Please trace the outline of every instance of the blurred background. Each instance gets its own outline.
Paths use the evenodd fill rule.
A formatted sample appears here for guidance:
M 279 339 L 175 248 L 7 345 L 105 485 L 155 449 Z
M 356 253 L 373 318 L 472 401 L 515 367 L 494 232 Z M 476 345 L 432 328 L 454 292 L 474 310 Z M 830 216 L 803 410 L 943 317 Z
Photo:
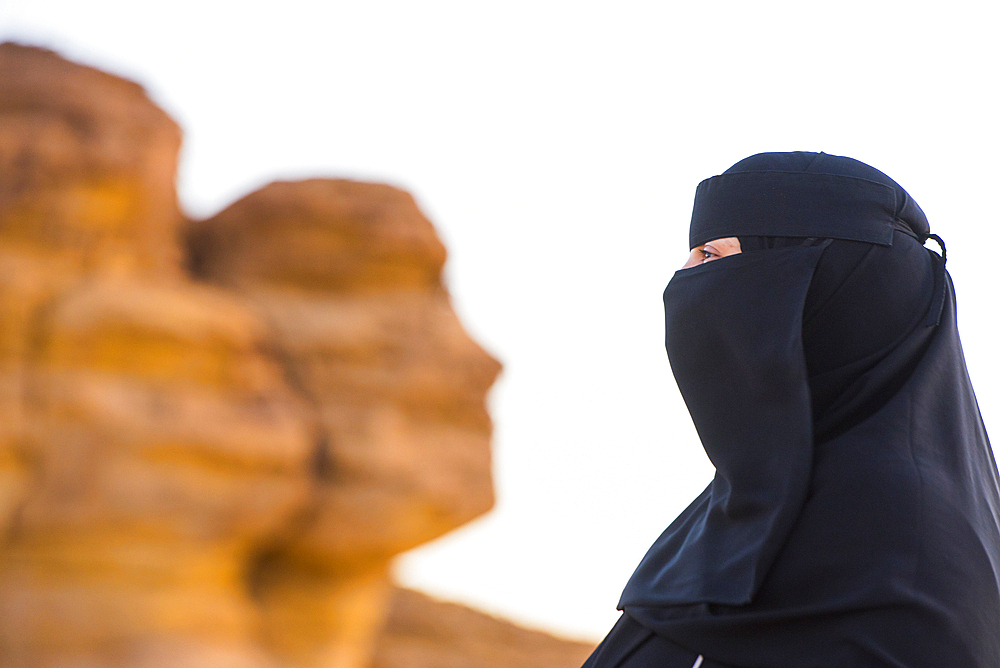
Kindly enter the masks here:
M 101 0 L 0 0 L 0 39 L 43 46 L 75 60 L 139 82 L 184 131 L 177 190 L 186 215 L 205 219 L 269 181 L 328 176 L 389 183 L 411 192 L 447 247 L 446 285 L 467 332 L 505 365 L 488 403 L 494 421 L 493 468 L 498 499 L 494 511 L 396 561 L 396 577 L 406 585 L 571 638 L 598 640 L 615 621 L 618 594 L 648 545 L 708 482 L 712 472 L 673 384 L 663 347 L 661 291 L 686 256 L 686 232 L 695 186 L 750 153 L 806 149 L 850 156 L 883 170 L 911 193 L 948 246 L 948 266 L 956 285 L 965 353 L 987 427 L 996 429 L 1000 410 L 1000 354 L 994 342 L 998 287 L 993 237 L 998 221 L 990 199 L 1000 179 L 996 84 L 1000 57 L 996 3 L 960 1 L 945 6 L 902 2 L 724 2 L 451 1 L 283 2 L 180 0 L 167 4 Z

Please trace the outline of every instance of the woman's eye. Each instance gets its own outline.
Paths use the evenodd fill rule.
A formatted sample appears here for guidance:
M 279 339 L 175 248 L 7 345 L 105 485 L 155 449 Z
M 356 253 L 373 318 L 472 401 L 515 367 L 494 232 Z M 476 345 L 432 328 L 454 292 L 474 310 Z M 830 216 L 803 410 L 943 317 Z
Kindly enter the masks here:
M 739 239 L 735 238 L 723 238 L 691 248 L 688 258 L 682 269 L 706 263 L 712 261 L 734 254 L 741 253 L 738 240 Z

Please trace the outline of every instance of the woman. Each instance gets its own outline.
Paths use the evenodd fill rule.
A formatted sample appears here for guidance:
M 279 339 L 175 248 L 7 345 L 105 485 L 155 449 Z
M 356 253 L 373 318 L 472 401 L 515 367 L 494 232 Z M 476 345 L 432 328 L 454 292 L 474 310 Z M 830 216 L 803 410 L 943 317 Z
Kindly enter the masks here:
M 832 668 L 836 667 L 993 668 L 1000 666 L 1000 501 L 996 466 L 964 363 L 955 322 L 955 295 L 941 256 L 922 246 L 931 235 L 923 212 L 900 186 L 876 169 L 848 158 L 812 153 L 771 153 L 752 156 L 698 186 L 690 232 L 691 258 L 665 290 L 666 345 L 673 373 L 716 472 L 713 482 L 662 534 L 640 563 L 618 602 L 624 614 L 584 668 Z

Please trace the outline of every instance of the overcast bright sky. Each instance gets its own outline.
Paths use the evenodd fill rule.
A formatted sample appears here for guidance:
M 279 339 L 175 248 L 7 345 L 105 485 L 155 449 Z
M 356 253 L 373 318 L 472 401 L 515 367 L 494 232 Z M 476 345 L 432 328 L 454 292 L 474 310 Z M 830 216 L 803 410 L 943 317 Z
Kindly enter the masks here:
M 193 216 L 207 216 L 270 180 L 315 176 L 351 177 L 393 183 L 412 192 L 451 250 L 447 276 L 457 310 L 472 334 L 506 364 L 492 395 L 498 504 L 493 514 L 401 559 L 397 573 L 405 583 L 526 623 L 576 637 L 598 639 L 615 622 L 617 596 L 648 545 L 708 482 L 712 473 L 674 386 L 663 348 L 661 291 L 686 254 L 686 229 L 696 184 L 749 154 L 779 150 L 820 150 L 866 161 L 893 177 L 915 197 L 947 244 L 967 359 L 988 428 L 1000 429 L 1000 354 L 997 346 L 996 197 L 1000 177 L 997 86 L 1000 48 L 997 2 L 812 2 L 465 0 L 283 1 L 0 0 L 0 37 L 43 46 L 142 83 L 186 131 L 178 186 L 183 206 Z

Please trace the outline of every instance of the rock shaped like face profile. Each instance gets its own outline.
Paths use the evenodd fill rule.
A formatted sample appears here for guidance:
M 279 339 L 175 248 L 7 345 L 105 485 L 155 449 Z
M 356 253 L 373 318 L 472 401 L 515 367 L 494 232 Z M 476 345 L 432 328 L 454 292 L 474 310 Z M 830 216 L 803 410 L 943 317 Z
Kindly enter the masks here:
M 409 195 L 388 186 L 326 180 L 273 184 L 190 228 L 186 248 L 173 186 L 179 130 L 134 84 L 63 60 L 50 51 L 0 44 L 0 529 L 0 658 L 13 665 L 362 667 L 384 616 L 389 559 L 486 511 L 493 501 L 485 396 L 500 368 L 461 328 L 440 280 L 445 250 Z
M 352 563 L 361 555 L 378 559 L 417 545 L 487 510 L 492 502 L 487 444 L 491 427 L 484 398 L 500 367 L 462 330 L 440 280 L 445 253 L 429 222 L 421 215 L 410 196 L 389 186 L 341 181 L 316 180 L 297 183 L 275 183 L 243 199 L 210 220 L 191 225 L 191 245 L 195 274 L 248 296 L 271 328 L 293 385 L 317 411 L 313 472 L 323 492 L 314 526 L 296 539 L 325 560 Z
M 313 412 L 315 440 L 313 454 L 314 495 L 300 522 L 274 538 L 274 544 L 262 554 L 255 577 L 280 653 L 300 657 L 323 652 L 324 638 L 308 637 L 301 620 L 322 596 L 304 596 L 331 587 L 380 586 L 389 557 L 435 537 L 488 510 L 492 503 L 489 449 L 490 425 L 484 399 L 500 365 L 473 342 L 460 326 L 440 279 L 445 250 L 409 195 L 388 186 L 343 181 L 315 180 L 297 183 L 275 183 L 243 199 L 208 221 L 193 224 L 189 235 L 193 268 L 197 276 L 246 295 L 273 331 L 275 344 L 286 365 L 290 382 Z

